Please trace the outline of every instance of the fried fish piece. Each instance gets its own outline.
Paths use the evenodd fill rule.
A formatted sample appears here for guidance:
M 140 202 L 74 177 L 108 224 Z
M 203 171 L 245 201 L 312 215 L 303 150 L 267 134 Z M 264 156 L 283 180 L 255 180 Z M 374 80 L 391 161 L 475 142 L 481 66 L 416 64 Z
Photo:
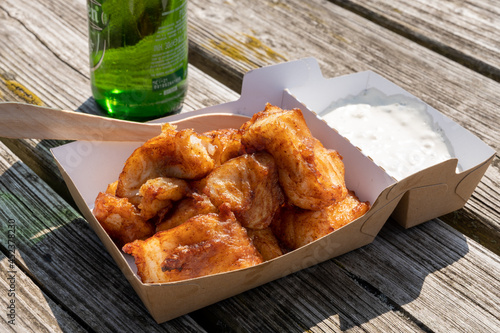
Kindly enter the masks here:
M 189 193 L 189 187 L 186 181 L 178 178 L 160 177 L 148 180 L 139 188 L 139 194 L 141 198 L 138 208 L 140 209 L 141 214 L 144 219 L 150 219 L 157 215 L 160 211 L 165 210 L 172 206 L 172 202 L 180 200 Z
M 108 185 L 105 192 L 106 193 L 113 195 L 116 195 L 116 190 L 118 183 L 118 181 L 115 181 L 115 182 L 108 184 Z
M 274 219 L 271 226 L 274 233 L 281 243 L 290 250 L 294 250 L 324 236 L 362 216 L 369 210 L 370 206 L 369 202 L 361 202 L 356 196 L 354 192 L 350 191 L 344 200 L 320 210 L 315 211 L 302 209 L 297 207 L 286 207 L 280 212 L 279 217 Z
M 195 132 L 191 129 L 187 129 L 180 131 L 176 131 L 175 128 L 167 123 L 162 128 L 161 134 L 147 141 L 140 147 L 136 149 L 126 161 L 123 169 L 119 176 L 116 192 L 116 196 L 129 198 L 132 203 L 139 204 L 139 188 L 149 179 L 160 177 L 172 177 L 184 179 L 200 179 L 207 175 L 214 168 L 214 162 L 208 151 L 213 149 L 210 144 L 211 139 Z
M 273 157 L 269 154 L 265 152 L 241 155 L 228 161 L 212 171 L 207 177 L 204 192 L 210 199 L 217 208 L 224 203 L 228 203 L 240 223 L 245 227 L 256 229 L 262 229 L 268 227 L 271 222 L 274 215 L 284 202 L 284 196 L 278 182 L 278 175 L 276 166 Z
M 192 193 L 190 196 L 183 199 L 173 208 L 171 213 L 163 218 L 156 226 L 156 232 L 167 230 L 182 224 L 191 218 L 197 215 L 201 215 L 211 213 L 217 213 L 218 209 L 212 204 L 209 198 L 205 195 L 201 195 L 197 193 Z
M 137 239 L 143 239 L 154 235 L 154 226 L 143 218 L 137 208 L 126 198 L 119 198 L 108 193 L 104 193 L 100 192 L 95 201 L 95 206 L 93 210 L 94 215 L 104 229 L 115 243 L 120 247 L 127 243 L 131 242 Z
M 214 160 L 215 166 L 218 166 L 233 158 L 241 155 L 245 153 L 244 148 L 241 142 L 241 131 L 238 129 L 221 129 L 204 133 L 202 134 L 212 139 L 211 143 L 214 148 L 214 150 L 210 152 Z
M 138 240 L 127 244 L 123 247 L 123 251 L 134 256 L 138 274 L 143 283 L 157 283 L 170 282 L 182 280 L 239 269 L 256 265 L 262 262 L 261 256 L 250 240 L 245 229 L 237 222 L 230 209 L 222 209 L 220 214 L 197 215 L 175 228 L 159 232 L 145 240 Z
M 267 261 L 280 256 L 284 253 L 283 252 L 277 239 L 273 233 L 270 227 L 262 229 L 253 229 L 247 228 L 247 232 L 254 245 L 262 256 L 264 261 Z
M 305 209 L 316 210 L 324 208 L 344 199 L 347 194 L 344 178 L 344 166 L 339 154 L 328 150 L 316 139 L 312 135 L 300 109 L 284 110 L 278 107 L 267 104 L 264 110 L 255 114 L 252 119 L 241 126 L 243 144 L 257 150 L 266 150 L 274 157 L 279 170 L 279 181 L 290 203 L 294 205 Z

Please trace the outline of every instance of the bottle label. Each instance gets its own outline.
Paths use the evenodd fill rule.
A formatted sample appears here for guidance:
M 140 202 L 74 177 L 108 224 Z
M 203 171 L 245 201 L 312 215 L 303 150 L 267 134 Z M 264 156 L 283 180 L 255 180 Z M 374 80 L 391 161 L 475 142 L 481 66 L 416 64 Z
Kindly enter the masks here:
M 186 22 L 187 18 L 187 0 L 182 1 L 178 7 L 174 8 L 169 8 L 169 4 L 173 1 L 162 0 L 163 10 L 162 17 L 169 17 L 168 22 L 160 27 L 155 35 L 155 39 L 151 61 L 150 70 L 152 78 L 152 87 L 153 91 L 168 89 L 177 84 L 185 78 L 184 63 L 186 59 L 188 50 Z
M 170 88 L 180 83 L 185 76 L 184 69 L 182 66 L 180 69 L 173 73 L 172 74 L 157 78 L 152 79 L 152 87 L 153 91 L 164 90 L 170 90 L 170 92 L 173 92 Z

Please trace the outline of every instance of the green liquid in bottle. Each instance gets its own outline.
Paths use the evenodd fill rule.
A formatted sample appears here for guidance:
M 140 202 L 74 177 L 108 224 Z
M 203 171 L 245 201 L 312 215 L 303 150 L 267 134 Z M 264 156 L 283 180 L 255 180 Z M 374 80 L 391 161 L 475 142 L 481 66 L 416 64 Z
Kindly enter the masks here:
M 88 0 L 89 20 L 89 39 L 92 93 L 97 103 L 112 117 L 123 119 L 142 121 L 180 112 L 187 89 L 187 57 L 188 53 L 187 32 L 187 0 Z

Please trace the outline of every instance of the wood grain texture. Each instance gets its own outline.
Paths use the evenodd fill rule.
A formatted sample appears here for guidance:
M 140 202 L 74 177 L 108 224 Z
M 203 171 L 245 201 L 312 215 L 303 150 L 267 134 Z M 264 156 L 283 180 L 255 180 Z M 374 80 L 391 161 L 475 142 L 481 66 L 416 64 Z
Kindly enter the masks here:
M 9 242 L 6 220 L 16 225 L 15 247 L 17 252 L 16 263 L 20 270 L 30 276 L 51 298 L 51 304 L 61 304 L 65 313 L 60 320 L 70 316 L 95 332 L 110 332 L 137 331 L 162 332 L 166 330 L 199 332 L 203 330 L 188 316 L 178 318 L 162 325 L 157 325 L 150 316 L 140 300 L 86 221 L 70 206 L 54 192 L 4 146 L 0 143 L 0 217 L 1 221 L 0 250 L 8 256 Z M 26 316 L 41 316 L 45 310 L 33 307 Z
M 17 83 L 17 90 L 23 92 L 16 96 L 28 102 L 33 98 L 43 101 L 52 101 L 48 106 L 57 106 L 62 109 L 73 109 L 73 105 L 70 101 L 76 98 L 84 101 L 89 97 L 90 89 L 88 84 L 89 72 L 87 42 L 87 37 L 85 33 L 87 26 L 85 14 L 86 6 L 84 1 L 73 1 L 72 6 L 67 6 L 60 3 L 47 1 L 43 2 L 12 1 L 8 0 L 0 3 L 0 36 L 3 45 L 0 51 L 0 74 L 4 81 L 9 80 Z M 75 29 L 75 19 L 69 14 L 76 10 L 80 10 L 79 19 L 81 25 L 80 30 Z M 58 15 L 56 10 L 64 10 L 65 20 L 61 20 L 61 14 Z M 37 12 L 36 19 L 33 19 L 33 12 Z M 67 75 L 70 71 L 75 75 Z
M 436 327 L 449 327 L 458 320 L 465 322 L 464 329 L 481 327 L 475 318 L 481 319 L 479 323 L 488 327 L 498 324 L 498 315 L 478 315 L 488 309 L 496 309 L 495 291 L 488 291 L 488 285 L 498 279 L 499 259 L 476 245 L 470 250 L 459 234 L 437 228 L 430 223 L 405 231 L 395 227 L 383 232 L 380 236 L 384 241 L 379 241 L 344 256 L 256 289 L 198 312 L 195 318 L 217 318 L 216 327 L 248 330 L 284 328 L 288 331 L 319 331 L 326 328 L 333 331 L 347 330 L 372 330 L 382 327 L 388 330 L 409 331 L 425 330 L 430 324 L 426 319 L 429 312 L 441 312 L 441 316 L 432 318 Z M 79 307 L 101 309 L 107 319 L 123 311 L 122 306 L 136 306 L 139 302 L 132 290 L 121 282 L 121 276 L 86 223 L 75 216 L 71 209 L 64 206 L 51 191 L 39 183 L 14 156 L 3 156 L 9 167 L 2 166 L 3 179 L 8 179 L 10 184 L 3 184 L 2 219 L 9 218 L 23 222 L 23 233 L 17 236 L 22 265 L 54 293 L 56 297 L 73 311 L 82 311 Z M 454 282 L 452 293 L 458 291 L 473 300 L 465 309 L 462 302 L 451 309 L 435 298 L 450 282 Z M 462 277 L 456 272 L 433 275 L 467 255 L 471 257 L 462 265 L 461 270 L 474 269 L 478 272 Z M 47 191 L 47 202 L 40 201 L 40 193 L 31 194 L 30 191 Z M 75 305 L 71 291 L 85 299 Z M 474 290 L 468 291 L 466 281 L 477 281 Z M 423 285 L 426 276 L 432 274 L 432 284 Z M 100 264 L 99 272 L 92 267 L 97 260 Z M 30 204 L 36 200 L 40 208 L 34 209 Z M 124 303 L 106 304 L 120 298 Z M 411 304 L 412 308 L 404 310 L 405 304 Z M 471 311 L 477 314 L 472 318 L 468 318 Z M 30 207 L 30 212 L 23 212 L 24 207 Z M 420 272 L 417 276 L 407 273 Z M 451 281 L 447 275 L 456 277 Z M 145 325 L 143 318 L 139 325 Z M 428 249 L 423 254 L 422 247 Z M 479 290 L 487 290 L 483 295 Z M 112 273 L 103 276 L 102 272 Z M 92 299 L 99 300 L 96 305 Z
M 240 328 L 246 332 L 368 332 L 373 331 L 396 332 L 424 332 L 417 322 L 401 313 L 398 308 L 375 295 L 370 293 L 345 271 L 333 262 L 329 261 L 304 270 L 287 277 L 265 285 L 256 290 L 254 289 L 205 309 L 202 314 L 192 314 L 210 324 L 209 331 L 236 331 Z
M 7 297 L 3 298 L 8 303 L 2 303 L 2 315 L 0 318 L 0 330 L 3 332 L 31 332 L 35 333 L 42 332 L 76 332 L 87 332 L 87 328 L 81 326 L 57 304 L 41 290 L 37 286 L 26 274 L 8 259 L 16 256 L 8 257 L 0 253 L 0 265 L 2 273 L 0 277 L 0 288 Z
M 500 33 L 498 29 L 500 25 L 500 8 L 496 0 L 421 0 L 417 1 L 399 0 L 389 1 L 371 0 L 367 1 L 351 0 L 330 0 L 334 3 L 361 15 L 372 21 L 425 46 L 486 76 L 500 82 L 500 60 L 498 56 L 500 49 Z
M 500 284 L 500 268 L 498 256 L 488 251 L 460 233 L 438 220 L 434 220 L 408 230 L 404 230 L 394 223 L 388 223 L 372 244 L 361 249 L 356 254 L 350 253 L 335 259 L 339 264 L 362 281 L 366 281 L 383 295 L 398 304 L 433 332 L 494 332 L 500 328 L 500 290 L 496 288 L 484 288 L 482 284 L 494 286 Z M 398 254 L 385 262 L 386 253 L 396 252 Z M 408 245 L 418 239 L 418 246 Z M 478 306 L 477 302 L 479 298 L 483 299 L 482 305 Z M 382 258 L 384 269 L 380 270 Z M 455 315 L 449 316 L 449 311 L 453 311 Z M 360 256 L 365 259 L 361 263 Z

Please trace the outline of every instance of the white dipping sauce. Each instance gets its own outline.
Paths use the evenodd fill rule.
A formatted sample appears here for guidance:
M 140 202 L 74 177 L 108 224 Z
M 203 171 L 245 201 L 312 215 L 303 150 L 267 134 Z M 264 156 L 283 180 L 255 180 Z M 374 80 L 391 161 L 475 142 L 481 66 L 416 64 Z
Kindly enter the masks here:
M 451 150 L 440 128 L 435 125 L 426 110 L 426 105 L 418 100 L 401 95 L 387 96 L 378 90 L 373 88 L 364 91 L 360 95 L 347 98 L 332 104 L 319 114 L 325 121 L 353 144 L 359 148 L 378 165 L 385 169 L 387 173 L 397 180 L 401 180 L 414 173 L 446 160 L 452 158 Z

